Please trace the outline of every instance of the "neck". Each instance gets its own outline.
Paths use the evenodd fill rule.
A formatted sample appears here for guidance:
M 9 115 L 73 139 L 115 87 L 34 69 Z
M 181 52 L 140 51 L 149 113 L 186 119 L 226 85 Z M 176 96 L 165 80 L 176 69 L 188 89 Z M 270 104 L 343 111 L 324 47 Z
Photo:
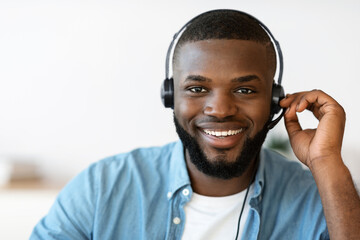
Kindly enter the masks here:
M 212 196 L 216 197 L 227 196 L 235 194 L 240 192 L 246 189 L 251 183 L 253 177 L 257 167 L 258 154 L 251 162 L 248 168 L 241 176 L 228 179 L 222 179 L 210 176 L 207 175 L 197 169 L 195 165 L 191 162 L 190 157 L 188 151 L 185 152 L 185 157 L 187 165 L 187 169 L 190 177 L 191 183 L 192 188 L 194 192 L 206 196 Z

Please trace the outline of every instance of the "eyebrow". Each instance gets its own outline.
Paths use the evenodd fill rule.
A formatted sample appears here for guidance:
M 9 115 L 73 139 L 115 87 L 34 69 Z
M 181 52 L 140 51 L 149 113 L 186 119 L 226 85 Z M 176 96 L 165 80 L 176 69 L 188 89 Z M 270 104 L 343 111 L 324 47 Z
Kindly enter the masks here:
M 241 83 L 253 81 L 253 80 L 260 81 L 260 78 L 256 75 L 246 75 L 248 76 L 243 76 L 232 79 L 231 82 L 236 82 Z M 209 82 L 213 81 L 209 78 L 199 75 L 190 75 L 186 77 L 185 82 L 189 81 L 204 82 Z
M 231 82 L 236 82 L 241 83 L 253 81 L 253 80 L 260 81 L 260 78 L 256 75 L 248 75 L 246 76 L 238 77 L 231 80 Z
M 209 78 L 199 75 L 190 75 L 186 77 L 185 82 L 190 81 L 205 82 L 209 82 L 213 81 Z

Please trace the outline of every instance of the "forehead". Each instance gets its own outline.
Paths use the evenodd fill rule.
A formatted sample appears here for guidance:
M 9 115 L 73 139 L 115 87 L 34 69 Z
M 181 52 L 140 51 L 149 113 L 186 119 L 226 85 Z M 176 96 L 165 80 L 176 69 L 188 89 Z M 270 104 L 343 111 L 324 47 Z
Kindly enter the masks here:
M 266 49 L 265 45 L 253 41 L 243 40 L 234 40 L 212 39 L 186 43 L 180 47 L 176 55 L 176 58 L 174 62 L 174 77 L 185 74 L 209 74 L 215 76 L 222 75 L 218 77 L 236 77 L 243 75 L 254 74 L 260 75 L 265 78 L 268 71 L 267 59 L 266 54 Z

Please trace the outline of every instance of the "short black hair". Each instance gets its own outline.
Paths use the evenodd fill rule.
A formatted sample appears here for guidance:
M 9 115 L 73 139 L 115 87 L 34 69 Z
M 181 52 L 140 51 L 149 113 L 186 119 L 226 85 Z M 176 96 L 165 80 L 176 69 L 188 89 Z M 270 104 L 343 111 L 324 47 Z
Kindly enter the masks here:
M 195 18 L 185 29 L 181 35 L 176 45 L 173 56 L 173 65 L 174 67 L 177 54 L 182 45 L 188 42 L 194 42 L 203 40 L 218 39 L 229 39 L 250 40 L 265 45 L 267 50 L 267 56 L 270 68 L 273 72 L 273 76 L 275 74 L 276 66 L 276 55 L 274 47 L 269 36 L 256 19 L 245 13 L 234 10 L 214 10 L 202 14 Z

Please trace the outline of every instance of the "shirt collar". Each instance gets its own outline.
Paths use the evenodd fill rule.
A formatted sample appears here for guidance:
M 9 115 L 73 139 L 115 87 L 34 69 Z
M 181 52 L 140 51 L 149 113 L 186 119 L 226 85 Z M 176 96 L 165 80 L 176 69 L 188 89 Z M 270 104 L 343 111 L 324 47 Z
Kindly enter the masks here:
M 182 142 L 180 140 L 175 143 L 172 153 L 171 152 L 169 171 L 169 192 L 172 195 L 179 189 L 185 185 L 191 184 L 190 183 L 190 181 L 189 176 L 187 170 L 184 154 L 184 150 Z
M 253 198 L 259 197 L 262 193 L 264 187 L 265 181 L 265 157 L 266 154 L 264 149 L 261 149 L 260 154 L 260 156 L 258 168 L 255 179 L 254 185 L 254 193 L 252 197 Z

